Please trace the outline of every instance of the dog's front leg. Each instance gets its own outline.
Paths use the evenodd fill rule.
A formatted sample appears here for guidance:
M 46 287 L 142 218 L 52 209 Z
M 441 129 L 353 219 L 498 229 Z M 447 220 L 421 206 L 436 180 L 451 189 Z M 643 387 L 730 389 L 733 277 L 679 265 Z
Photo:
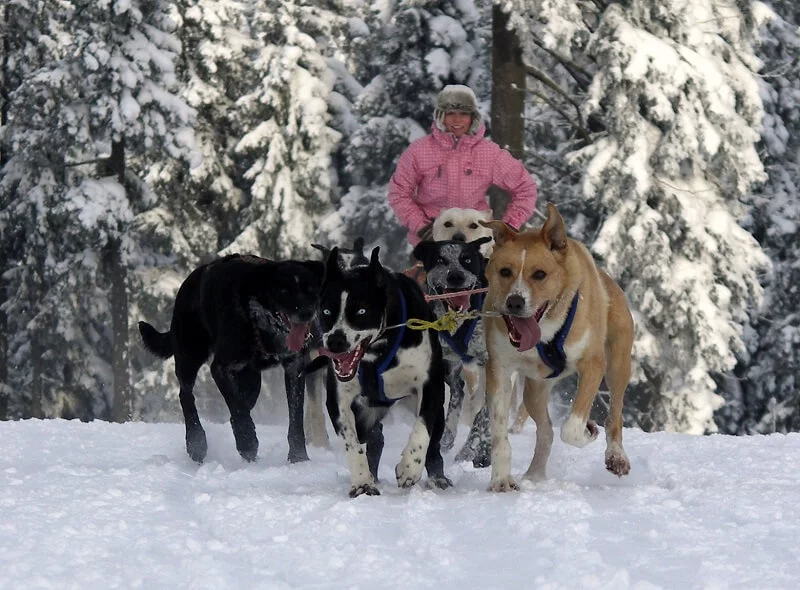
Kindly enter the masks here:
M 445 452 L 449 451 L 453 446 L 464 401 L 464 381 L 462 378 L 462 362 L 444 361 L 446 372 L 446 381 L 449 387 L 450 395 L 444 431 L 441 443 L 441 449 Z
M 374 479 L 371 473 L 365 451 L 366 445 L 361 444 L 358 439 L 355 418 L 352 408 L 353 401 L 360 392 L 360 387 L 357 380 L 355 382 L 339 383 L 337 395 L 338 407 L 338 432 L 344 442 L 344 447 L 351 478 L 351 488 L 349 494 L 353 498 L 363 494 L 372 495 L 380 495 L 379 491 L 375 485 Z
M 602 380 L 605 368 L 605 361 L 602 355 L 592 355 L 579 360 L 576 364 L 579 376 L 577 392 L 572 407 L 570 415 L 562 426 L 560 435 L 563 442 L 580 448 L 588 444 L 597 438 L 599 430 L 595 422 L 589 419 L 590 412 L 593 402 Z
M 520 489 L 510 473 L 511 449 L 508 434 L 508 420 L 511 398 L 511 380 L 507 370 L 500 365 L 496 356 L 490 356 L 486 366 L 487 376 L 487 401 L 489 412 L 492 441 L 491 463 L 492 469 L 489 491 L 503 492 Z

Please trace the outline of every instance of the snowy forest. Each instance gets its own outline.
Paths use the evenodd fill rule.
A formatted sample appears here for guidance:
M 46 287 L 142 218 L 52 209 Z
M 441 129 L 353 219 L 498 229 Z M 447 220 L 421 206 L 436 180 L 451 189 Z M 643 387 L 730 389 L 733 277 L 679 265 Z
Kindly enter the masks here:
M 539 184 L 538 210 L 553 201 L 566 219 L 571 237 L 582 240 L 626 292 L 636 323 L 633 381 L 627 392 L 625 426 L 679 432 L 744 434 L 800 431 L 800 326 L 797 253 L 800 248 L 800 4 L 795 0 L 442 0 L 3 0 L 0 20 L 0 419 L 51 418 L 160 421 L 179 417 L 173 367 L 144 352 L 134 325 L 143 318 L 166 331 L 177 287 L 195 266 L 227 253 L 248 252 L 271 258 L 320 258 L 310 243 L 349 244 L 358 236 L 381 248 L 383 263 L 399 271 L 408 263 L 410 247 L 387 202 L 387 184 L 402 150 L 430 130 L 435 96 L 445 84 L 466 84 L 475 90 L 490 137 L 523 161 Z M 490 199 L 497 215 L 505 199 L 494 192 Z

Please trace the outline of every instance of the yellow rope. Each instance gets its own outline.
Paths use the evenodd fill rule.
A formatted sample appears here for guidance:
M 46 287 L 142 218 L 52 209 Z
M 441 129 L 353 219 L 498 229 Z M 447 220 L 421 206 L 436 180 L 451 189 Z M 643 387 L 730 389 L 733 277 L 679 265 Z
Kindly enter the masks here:
M 480 310 L 472 310 L 464 312 L 457 312 L 451 309 L 442 316 L 434 321 L 430 321 L 414 318 L 408 319 L 405 326 L 413 330 L 424 330 L 431 329 L 439 331 L 455 332 L 458 327 L 459 320 L 469 320 L 480 316 Z

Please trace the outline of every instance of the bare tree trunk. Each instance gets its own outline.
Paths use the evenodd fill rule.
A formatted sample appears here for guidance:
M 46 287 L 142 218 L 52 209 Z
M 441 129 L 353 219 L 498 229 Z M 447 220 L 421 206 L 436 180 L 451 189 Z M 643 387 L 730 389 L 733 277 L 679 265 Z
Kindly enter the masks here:
M 518 37 L 515 31 L 507 29 L 509 18 L 496 3 L 492 10 L 492 84 L 491 133 L 492 139 L 518 159 L 522 159 L 524 152 L 524 106 L 526 73 L 522 58 L 522 53 Z M 495 218 L 500 219 L 508 206 L 509 194 L 493 186 L 489 191 L 491 207 Z
M 111 413 L 112 421 L 121 423 L 131 419 L 133 412 L 132 388 L 130 382 L 129 357 L 128 301 L 127 288 L 127 269 L 122 260 L 120 239 L 111 239 L 104 254 L 107 275 L 110 282 L 110 304 L 112 320 L 113 346 L 112 356 L 113 398 Z M 125 155 L 124 140 L 112 141 L 112 151 L 108 162 L 109 170 L 115 175 L 122 186 L 124 186 L 125 166 Z
M 4 391 L 2 386 L 6 385 L 8 381 L 8 316 L 2 309 L 3 305 L 8 299 L 8 291 L 7 280 L 3 279 L 0 271 L 0 420 L 8 419 L 8 394 Z M 0 128 L 4 128 L 8 124 L 9 114 L 9 101 L 8 58 L 10 50 L 10 44 L 7 30 L 3 36 L 2 47 L 2 53 L 0 67 Z M 10 6 L 6 5 L 3 10 L 0 25 L 0 30 L 5 30 L 10 16 Z M 8 161 L 8 155 L 4 145 L 0 142 L 0 171 Z M 4 257 L 8 255 L 6 251 L 0 253 Z M 4 244 L 3 250 L 7 249 L 10 245 Z

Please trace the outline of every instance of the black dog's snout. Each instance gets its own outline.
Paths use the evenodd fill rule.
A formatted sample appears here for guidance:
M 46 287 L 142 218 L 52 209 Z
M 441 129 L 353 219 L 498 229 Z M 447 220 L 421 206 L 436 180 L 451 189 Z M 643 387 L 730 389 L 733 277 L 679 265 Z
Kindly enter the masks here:
M 465 275 L 462 271 L 456 270 L 450 270 L 447 275 L 448 286 L 453 286 L 457 287 L 462 285 L 465 280 Z
M 334 353 L 339 353 L 346 352 L 349 348 L 347 339 L 345 335 L 342 331 L 338 330 L 328 336 L 326 340 L 327 348 L 330 351 Z
M 455 241 L 464 242 L 466 242 L 466 238 L 465 234 L 461 232 L 457 232 L 457 233 L 453 235 L 451 239 Z
M 515 294 L 509 296 L 506 300 L 506 307 L 509 313 L 514 314 L 518 314 L 522 312 L 525 308 L 525 299 L 521 295 Z

